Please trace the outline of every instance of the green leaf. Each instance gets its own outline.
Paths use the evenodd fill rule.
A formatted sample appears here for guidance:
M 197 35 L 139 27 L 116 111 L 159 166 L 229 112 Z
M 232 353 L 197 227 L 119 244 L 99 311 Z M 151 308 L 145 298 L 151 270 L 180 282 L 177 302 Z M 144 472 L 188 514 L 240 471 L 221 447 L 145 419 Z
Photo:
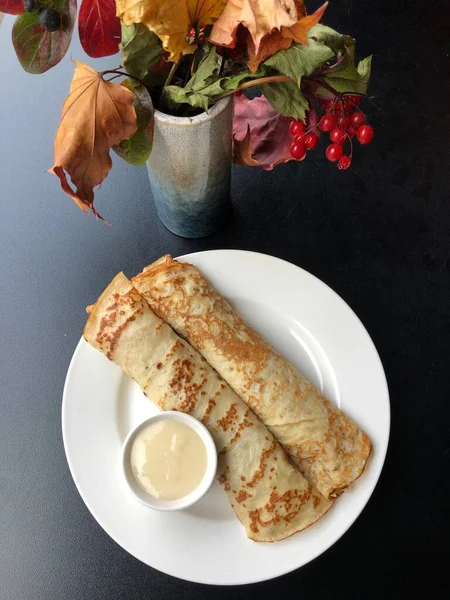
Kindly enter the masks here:
M 185 87 L 195 90 L 201 89 L 207 86 L 209 80 L 215 75 L 218 70 L 218 60 L 215 46 L 214 48 L 213 46 L 207 55 L 200 63 L 195 73 Z
M 324 79 L 334 89 L 338 92 L 345 93 L 357 93 L 366 94 L 370 76 L 370 66 L 371 56 L 362 61 L 361 74 L 359 71 L 354 65 L 349 65 L 343 69 L 324 74 Z
M 354 48 L 346 47 L 343 54 L 341 59 L 337 63 L 324 72 L 328 78 L 347 79 L 352 81 L 358 79 L 359 75 L 354 62 Z
M 302 77 L 310 75 L 319 67 L 324 63 L 334 57 L 334 52 L 328 47 L 320 42 L 310 39 L 308 45 L 300 44 L 293 44 L 287 49 L 278 51 L 264 62 L 265 65 L 275 70 L 279 73 L 287 76 L 291 78 L 296 82 L 298 87 L 300 87 Z
M 325 67 L 322 71 L 321 76 L 335 91 L 343 93 L 357 93 L 366 94 L 370 76 L 371 62 L 372 56 L 363 59 L 358 65 L 358 67 L 355 66 L 355 40 L 349 36 L 341 36 L 343 44 L 343 48 L 339 51 L 336 63 L 330 67 Z M 324 96 L 329 95 L 329 92 L 323 88 L 319 88 L 318 93 Z
M 234 75 L 218 78 L 214 81 L 211 81 L 206 87 L 201 90 L 202 93 L 212 98 L 221 94 L 224 92 L 230 92 L 235 90 L 239 87 L 241 83 L 262 77 L 264 71 L 260 70 L 256 74 L 247 70 Z
M 241 83 L 247 80 L 258 79 L 264 74 L 265 70 L 261 70 L 256 73 L 252 73 L 247 70 L 241 72 L 234 75 L 222 77 L 218 75 L 218 65 L 216 51 L 214 46 L 207 56 L 200 64 L 197 71 L 185 87 L 171 86 L 165 87 L 163 91 L 163 103 L 172 110 L 176 110 L 177 105 L 185 103 L 202 110 L 206 111 L 214 99 L 225 92 L 231 92 L 238 88 Z
M 13 26 L 12 39 L 17 56 L 23 69 L 29 73 L 36 74 L 44 73 L 60 62 L 65 55 L 70 44 L 73 29 L 76 18 L 77 6 L 76 0 L 54 0 L 53 7 L 61 13 L 62 23 L 58 31 L 51 33 L 44 30 L 39 24 L 37 11 L 30 13 L 26 12 L 17 17 Z
M 207 111 L 210 103 L 210 98 L 205 94 L 202 91 L 207 85 L 218 69 L 218 61 L 215 47 L 212 47 L 210 51 L 204 59 L 200 63 L 196 72 L 184 88 L 178 86 L 172 85 L 164 87 L 162 97 L 163 104 L 172 111 L 176 111 L 177 105 L 184 104 L 188 104 L 194 107 Z
M 162 45 L 158 37 L 143 24 L 133 24 L 126 27 L 122 22 L 122 41 L 119 47 L 122 55 L 122 63 L 127 73 L 136 77 L 143 79 L 148 73 L 149 67 L 157 61 L 162 56 Z
M 323 44 L 331 49 L 336 53 L 344 49 L 344 36 L 331 28 L 321 24 L 317 24 L 309 31 L 308 36 L 309 39 L 314 39 Z
M 359 82 L 361 86 L 365 87 L 365 91 L 361 93 L 366 93 L 370 78 L 371 70 L 372 54 L 359 62 L 357 68 L 360 78 Z
M 186 87 L 184 88 L 172 85 L 173 86 L 166 86 L 163 91 L 162 98 L 163 104 L 172 111 L 176 110 L 178 105 L 185 103 L 197 108 L 207 111 L 210 102 L 210 98 L 203 94 L 194 91 Z
M 210 81 L 204 87 L 194 88 L 187 86 L 183 88 L 176 86 L 168 86 L 163 89 L 163 101 L 165 105 L 174 110 L 177 104 L 187 103 L 194 107 L 207 111 L 211 103 L 219 96 L 225 92 L 231 92 L 238 88 L 242 82 L 255 78 L 259 78 L 261 74 L 255 74 L 247 71 L 232 76 L 222 77 L 211 81 L 211 78 L 206 81 Z
M 114 146 L 113 149 L 120 157 L 133 166 L 142 166 L 149 157 L 152 149 L 153 138 L 154 116 L 153 106 L 149 92 L 143 85 L 138 82 L 128 79 L 126 79 L 122 84 L 134 93 L 134 105 L 136 112 L 138 129 L 134 135 L 128 140 L 123 140 L 118 146 Z
M 275 110 L 284 115 L 298 120 L 305 121 L 306 116 L 306 112 L 309 108 L 308 102 L 302 91 L 298 88 L 296 83 L 292 82 L 282 82 L 278 83 L 269 83 L 261 85 L 261 90 Z

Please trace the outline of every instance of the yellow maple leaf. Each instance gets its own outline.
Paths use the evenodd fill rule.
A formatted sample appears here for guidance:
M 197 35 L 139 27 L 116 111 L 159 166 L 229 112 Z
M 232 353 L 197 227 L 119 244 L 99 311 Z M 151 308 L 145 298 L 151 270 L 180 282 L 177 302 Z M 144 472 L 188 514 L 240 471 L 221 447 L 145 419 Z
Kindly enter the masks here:
M 160 38 L 163 43 L 163 49 L 170 53 L 169 61 L 176 61 L 183 54 L 194 53 L 196 45 L 188 43 L 187 37 L 191 28 L 199 25 L 203 26 L 214 23 L 222 12 L 226 4 L 226 0 L 116 0 L 117 14 L 127 26 L 136 23 L 143 23 Z
M 187 9 L 187 0 L 138 0 L 116 0 L 117 15 L 126 26 L 137 23 L 143 23 L 160 38 L 163 43 L 163 47 L 170 55 L 169 59 L 173 61 L 177 60 L 181 54 L 193 53 L 195 46 L 190 46 L 186 40 L 189 29 L 189 17 Z
M 203 26 L 215 23 L 220 16 L 222 14 L 227 3 L 227 0 L 188 0 L 187 4 L 190 22 L 190 26 Z

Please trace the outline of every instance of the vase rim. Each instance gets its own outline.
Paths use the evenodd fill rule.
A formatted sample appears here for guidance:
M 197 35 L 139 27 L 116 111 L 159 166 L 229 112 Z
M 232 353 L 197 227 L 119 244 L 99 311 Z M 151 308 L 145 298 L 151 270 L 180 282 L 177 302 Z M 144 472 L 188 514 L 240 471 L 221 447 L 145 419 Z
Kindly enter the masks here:
M 209 121 L 216 117 L 224 111 L 232 100 L 233 96 L 228 96 L 220 100 L 215 104 L 206 113 L 206 111 L 191 117 L 179 117 L 166 114 L 156 109 L 154 110 L 155 120 L 161 123 L 172 124 L 187 125 L 204 123 Z

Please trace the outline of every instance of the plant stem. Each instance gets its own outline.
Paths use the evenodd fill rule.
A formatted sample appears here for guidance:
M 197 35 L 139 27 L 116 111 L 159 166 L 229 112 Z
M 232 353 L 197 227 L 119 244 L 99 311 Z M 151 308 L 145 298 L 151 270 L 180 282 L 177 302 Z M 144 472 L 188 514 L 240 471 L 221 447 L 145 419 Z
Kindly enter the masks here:
M 235 89 L 233 90 L 227 91 L 219 95 L 215 96 L 214 101 L 216 101 L 228 96 L 252 87 L 256 87 L 266 83 L 287 82 L 294 82 L 291 78 L 287 76 L 280 75 L 278 76 L 271 76 L 253 80 L 244 83 Z
M 106 70 L 99 73 L 102 77 L 105 75 L 109 74 L 113 74 L 115 76 L 108 81 L 111 81 L 117 77 L 122 76 L 128 78 L 130 78 L 138 82 L 145 87 L 146 87 L 143 81 L 137 77 L 136 77 L 125 72 L 118 70 L 120 69 L 117 69 L 113 70 Z
M 223 74 L 224 69 L 226 60 L 226 48 L 224 48 L 219 71 L 219 76 L 222 76 Z
M 168 76 L 163 87 L 165 88 L 166 86 L 170 85 L 170 84 L 175 73 L 180 63 L 181 57 L 175 62 L 174 62 L 172 66 Z
M 184 86 L 185 88 L 189 80 L 193 75 L 194 64 L 195 58 L 195 53 L 193 53 L 190 57 L 190 63 L 188 69 L 187 69 L 184 81 Z
M 189 73 L 191 78 L 192 77 L 193 77 L 197 69 L 198 63 L 197 57 L 195 52 L 192 56 L 193 56 L 190 66 Z
M 335 96 L 341 98 L 342 94 L 336 90 L 324 80 L 319 78 L 317 79 L 305 77 L 304 76 L 303 81 L 307 82 L 311 81 L 322 87 L 331 93 Z

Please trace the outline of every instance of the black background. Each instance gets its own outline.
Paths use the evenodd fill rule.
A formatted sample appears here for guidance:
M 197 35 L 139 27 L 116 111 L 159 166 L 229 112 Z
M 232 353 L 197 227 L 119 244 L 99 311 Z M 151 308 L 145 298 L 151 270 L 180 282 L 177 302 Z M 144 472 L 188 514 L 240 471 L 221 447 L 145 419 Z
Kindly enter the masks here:
M 234 219 L 212 238 L 194 241 L 177 238 L 165 230 L 155 215 L 146 172 L 116 160 L 112 172 L 97 195 L 97 208 L 114 225 L 110 228 L 83 215 L 59 189 L 57 180 L 42 172 L 52 164 L 52 140 L 72 72 L 70 58 L 44 76 L 30 76 L 21 71 L 10 44 L 11 16 L 0 25 L 0 287 L 1 316 L 0 361 L 0 600 L 95 599 L 257 599 L 268 595 L 283 598 L 405 598 L 418 591 L 430 598 L 443 598 L 448 587 L 448 566 L 444 559 L 449 533 L 449 378 L 450 128 L 449 88 L 450 18 L 448 2 L 405 0 L 332 0 L 324 22 L 357 38 L 360 57 L 373 52 L 372 102 L 365 105 L 377 134 L 372 145 L 357 149 L 353 169 L 341 173 L 323 158 L 323 147 L 310 154 L 304 163 L 284 165 L 269 173 L 243 168 L 233 171 Z M 67 368 L 85 321 L 84 308 L 120 269 L 131 275 L 165 252 L 179 254 L 215 248 L 251 249 L 284 258 L 315 274 L 339 293 L 363 320 L 381 355 L 390 387 L 392 410 L 392 432 L 385 468 L 371 501 L 348 533 L 321 557 L 294 573 L 266 583 L 236 588 L 216 588 L 179 581 L 142 565 L 113 542 L 91 516 L 77 492 L 65 461 L 60 424 L 61 396 Z M 76 40 L 71 49 L 72 58 L 85 59 Z M 319 3 L 309 1 L 310 11 Z

